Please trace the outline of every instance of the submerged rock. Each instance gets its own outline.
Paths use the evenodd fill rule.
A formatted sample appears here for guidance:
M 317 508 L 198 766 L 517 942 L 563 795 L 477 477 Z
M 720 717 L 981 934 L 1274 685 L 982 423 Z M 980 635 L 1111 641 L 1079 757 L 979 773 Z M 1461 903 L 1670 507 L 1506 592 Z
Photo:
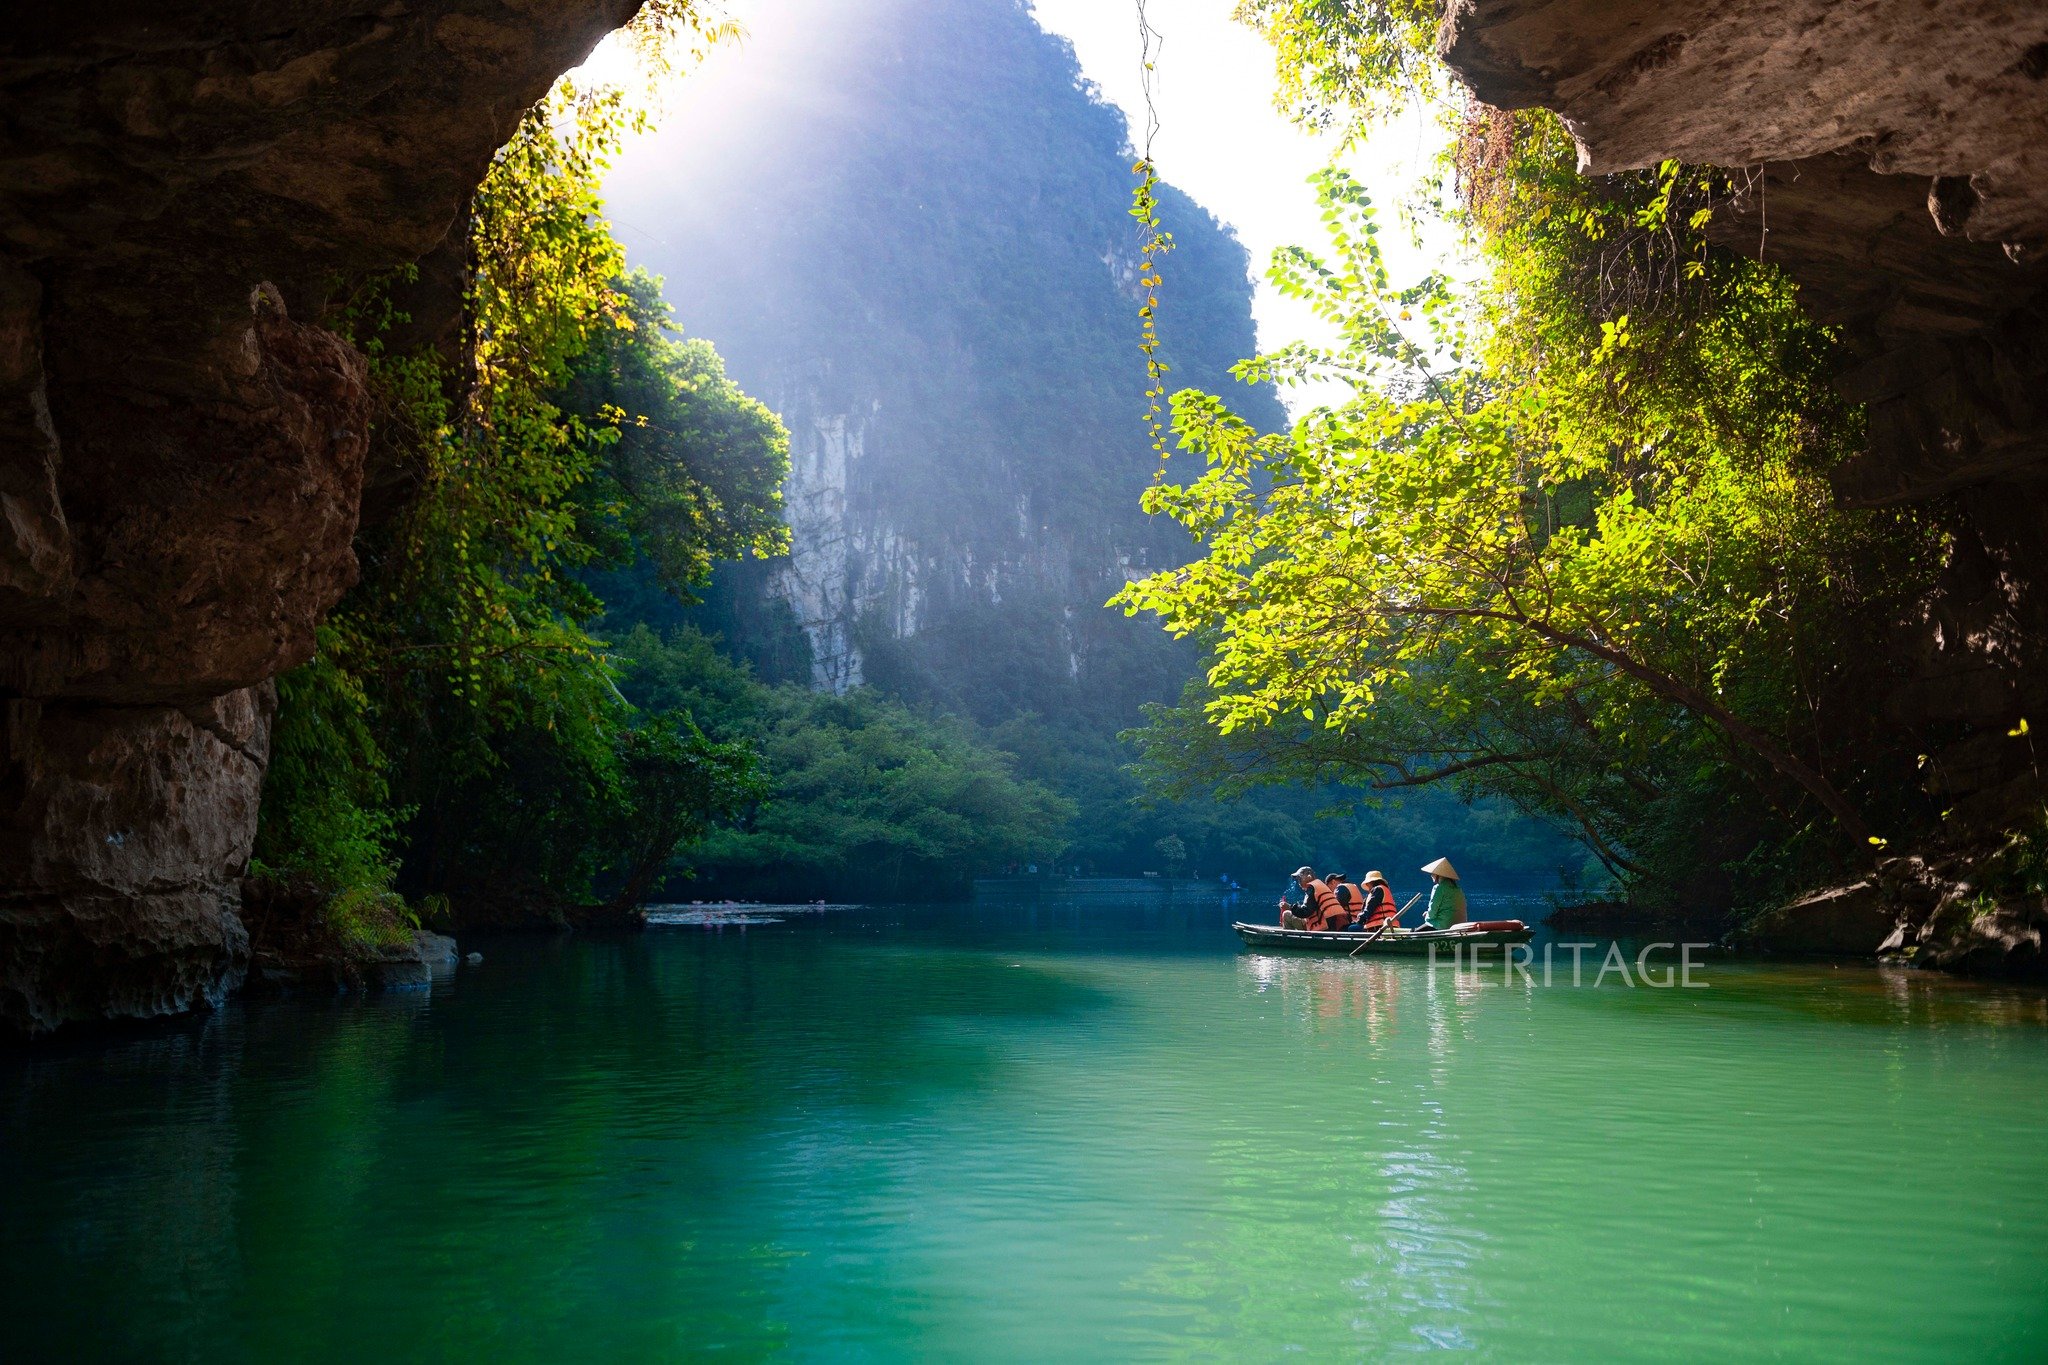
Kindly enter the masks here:
M 1995 851 L 1953 852 L 1936 859 L 1917 856 L 1887 859 L 1870 878 L 1821 891 L 1760 914 L 1734 936 L 1736 945 L 1773 952 L 1871 957 L 1978 975 L 2048 977 L 2048 906 L 2040 895 L 1995 889 Z
M 1886 955 L 1925 966 L 1980 975 L 2048 977 L 2048 951 L 2044 951 L 2044 938 L 2048 938 L 2048 905 L 2040 894 L 2014 888 L 2004 874 L 2002 848 L 1951 854 L 1944 858 L 1903 857 L 1889 860 L 1879 868 L 1878 881 L 1898 913 L 1898 930 L 1882 947 Z
M 454 969 L 458 959 L 456 940 L 447 936 L 423 931 L 415 934 L 410 944 L 384 950 L 368 964 L 367 974 L 371 985 L 384 990 L 422 989 L 428 987 L 437 976 L 445 976 Z

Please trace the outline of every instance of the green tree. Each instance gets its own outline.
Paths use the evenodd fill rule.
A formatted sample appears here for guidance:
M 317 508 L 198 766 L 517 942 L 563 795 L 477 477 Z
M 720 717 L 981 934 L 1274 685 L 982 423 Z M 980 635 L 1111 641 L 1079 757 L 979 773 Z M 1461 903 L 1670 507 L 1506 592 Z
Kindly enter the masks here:
M 788 685 L 769 688 L 720 656 L 708 638 L 687 629 L 663 638 L 642 626 L 622 641 L 621 654 L 631 664 L 622 686 L 647 710 L 689 710 L 715 735 L 756 748 L 764 771 L 767 794 L 743 821 L 710 833 L 689 857 L 708 887 L 727 895 L 814 898 L 941 899 L 965 895 L 974 876 L 1025 860 L 1049 862 L 1060 855 L 1073 806 L 1038 784 L 1015 777 L 1009 756 L 988 745 L 968 722 L 909 707 L 863 688 L 838 697 Z
M 646 557 L 671 592 L 689 593 L 721 555 L 773 553 L 784 542 L 776 517 L 787 442 L 775 418 L 729 383 L 709 346 L 672 337 L 656 282 L 630 273 L 604 221 L 597 187 L 624 134 L 645 120 L 623 91 L 562 82 L 523 119 L 486 174 L 468 214 L 469 275 L 458 334 L 437 346 L 391 349 L 409 320 L 398 306 L 410 273 L 364 282 L 349 301 L 344 324 L 371 358 L 381 459 L 406 473 L 412 491 L 397 512 L 359 537 L 363 579 L 322 629 L 318 659 L 285 679 L 257 852 L 266 868 L 320 879 L 343 900 L 361 890 L 523 900 L 534 907 L 564 907 L 610 885 L 626 896 L 686 840 L 751 796 L 751 757 L 701 737 L 687 717 L 637 713 L 618 692 L 606 648 L 588 629 L 603 607 L 590 575 Z M 641 25 L 714 37 L 687 2 L 646 7 Z
M 692 603 L 719 560 L 768 557 L 788 551 L 789 535 L 779 516 L 781 482 L 788 472 L 787 435 L 775 415 L 729 380 L 717 351 L 704 340 L 675 336 L 659 279 L 635 269 L 614 282 L 624 325 L 600 330 L 568 367 L 568 381 L 554 399 L 567 412 L 590 415 L 616 434 L 574 497 L 585 519 L 579 536 L 600 551 L 596 561 L 615 567 L 646 558 L 664 594 L 681 603 Z
M 1442 0 L 1239 0 L 1234 16 L 1266 37 L 1276 48 L 1276 104 L 1312 130 L 1339 132 L 1348 148 L 1380 118 L 1397 109 L 1434 96 L 1444 88 L 1446 75 L 1431 55 L 1443 7 Z
M 1674 832 L 1698 838 L 1700 808 L 1738 783 L 1745 846 L 1723 850 L 1727 862 L 1803 842 L 1850 857 L 1900 812 L 1907 777 L 1868 730 L 1818 727 L 1826 702 L 1883 688 L 1882 621 L 1924 586 L 1941 553 L 1938 534 L 1904 516 L 1834 508 L 1824 476 L 1854 446 L 1860 418 L 1828 386 L 1830 337 L 1801 314 L 1790 285 L 1772 269 L 1711 248 L 1702 235 L 1715 184 L 1672 163 L 1652 175 L 1578 180 L 1556 121 L 1532 115 L 1502 157 L 1464 170 L 1493 277 L 1477 295 L 1461 296 L 1436 278 L 1402 290 L 1389 284 L 1365 191 L 1335 170 L 1319 179 L 1331 250 L 1278 252 L 1273 277 L 1338 331 L 1337 347 L 1291 346 L 1240 367 L 1248 378 L 1339 380 L 1350 400 L 1305 415 L 1288 434 L 1262 435 L 1215 397 L 1189 390 L 1174 396 L 1176 435 L 1208 463 L 1200 478 L 1154 488 L 1146 502 L 1202 539 L 1204 558 L 1133 584 L 1117 600 L 1212 648 L 1206 691 L 1192 699 L 1215 739 L 1168 749 L 1179 722 L 1155 718 L 1154 760 L 1238 782 L 1346 780 L 1383 789 L 1446 780 L 1573 823 L 1616 874 L 1675 888 Z
M 702 839 L 720 821 L 732 819 L 769 795 L 769 786 L 758 770 L 753 749 L 738 743 L 717 744 L 707 739 L 686 715 L 659 714 L 648 724 L 625 732 L 620 759 L 625 792 L 625 818 L 610 827 L 620 844 L 612 861 L 622 876 L 611 907 L 616 913 L 636 906 L 667 869 L 679 850 Z

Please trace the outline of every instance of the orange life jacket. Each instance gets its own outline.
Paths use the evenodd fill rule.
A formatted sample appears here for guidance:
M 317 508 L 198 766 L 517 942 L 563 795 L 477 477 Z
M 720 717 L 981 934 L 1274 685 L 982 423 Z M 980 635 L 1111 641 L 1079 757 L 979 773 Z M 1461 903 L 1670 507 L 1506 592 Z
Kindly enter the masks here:
M 1346 928 L 1358 922 L 1361 917 L 1366 900 L 1366 896 L 1357 884 L 1346 882 L 1332 884 L 1332 889 L 1338 900 L 1342 913 L 1342 923 L 1332 923 L 1333 928 Z
M 1383 883 L 1375 883 L 1366 891 L 1367 903 L 1363 928 L 1374 928 L 1395 917 L 1398 913 L 1391 890 Z
M 1336 927 L 1332 921 L 1347 923 L 1349 918 L 1335 892 L 1323 880 L 1311 879 L 1306 890 L 1304 910 L 1309 930 L 1320 930 Z

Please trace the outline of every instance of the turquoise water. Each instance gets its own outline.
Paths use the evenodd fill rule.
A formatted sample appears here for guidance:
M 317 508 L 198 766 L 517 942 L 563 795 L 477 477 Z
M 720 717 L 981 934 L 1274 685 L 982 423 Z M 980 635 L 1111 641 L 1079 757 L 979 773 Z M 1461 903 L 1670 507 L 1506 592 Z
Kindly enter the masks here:
M 1453 1348 L 1500 1360 L 2040 1360 L 2048 1357 L 2048 996 L 1875 969 L 1708 962 L 1691 990 L 1472 979 L 1419 962 L 1260 957 L 1240 950 L 1216 901 L 1126 896 L 839 913 L 741 929 L 666 928 L 626 941 L 506 939 L 427 995 L 237 1006 L 213 1020 L 0 1057 L 6 1216 L 0 1235 L 0 1357 L 10 1361 L 629 1361 L 679 1359 L 936 1360 L 1328 1359 Z

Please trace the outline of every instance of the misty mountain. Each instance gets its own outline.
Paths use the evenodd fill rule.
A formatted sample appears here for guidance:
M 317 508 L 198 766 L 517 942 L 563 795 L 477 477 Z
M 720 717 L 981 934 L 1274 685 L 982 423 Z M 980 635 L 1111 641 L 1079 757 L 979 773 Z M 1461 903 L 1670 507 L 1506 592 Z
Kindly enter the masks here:
M 701 626 L 766 679 L 840 692 L 861 684 L 976 720 L 1034 776 L 1080 804 L 1066 863 L 1105 872 L 1159 866 L 1158 840 L 1180 837 L 1195 867 L 1251 869 L 1378 841 L 1355 822 L 1313 822 L 1316 794 L 1270 793 L 1226 809 L 1203 801 L 1142 809 L 1117 731 L 1139 723 L 1143 703 L 1172 701 L 1200 663 L 1195 647 L 1102 605 L 1131 575 L 1194 557 L 1184 531 L 1140 512 L 1138 498 L 1159 467 L 1141 420 L 1147 378 L 1138 344 L 1140 226 L 1129 216 L 1134 179 L 1126 119 L 1083 78 L 1069 43 L 1042 30 L 1018 0 L 807 0 L 777 7 L 739 51 L 705 74 L 695 100 L 631 153 L 608 189 L 613 223 L 636 263 L 662 275 L 683 329 L 714 342 L 734 379 L 780 414 L 791 432 L 787 559 L 722 567 L 702 606 L 686 613 L 646 584 L 608 583 L 604 592 L 619 619 Z M 1249 257 L 1227 227 L 1169 185 L 1159 207 L 1176 245 L 1163 264 L 1161 329 L 1170 384 L 1228 393 L 1239 413 L 1268 430 L 1286 421 L 1275 395 L 1234 381 L 1229 366 L 1256 350 Z M 1489 836 L 1511 865 L 1552 867 L 1557 845 L 1541 831 L 1527 848 L 1504 825 Z M 1426 799 L 1439 829 L 1468 817 L 1446 794 Z
M 799 672 L 835 691 L 866 681 L 996 722 L 1023 710 L 1089 713 L 1128 724 L 1136 699 L 1171 696 L 1188 663 L 1153 627 L 1101 609 L 1128 573 L 1189 556 L 1185 534 L 1144 517 L 1136 503 L 1157 465 L 1140 422 L 1145 376 L 1137 341 L 1139 227 L 1129 215 L 1133 181 L 1125 120 L 1084 82 L 1068 43 L 1045 33 L 1015 0 L 871 0 L 855 4 L 798 3 L 751 40 L 736 62 L 772 68 L 775 80 L 721 88 L 716 129 L 681 126 L 632 157 L 611 190 L 615 219 L 637 262 L 661 274 L 684 327 L 713 341 L 739 383 L 779 412 L 792 431 L 791 557 L 771 566 L 737 566 L 721 575 L 707 623 L 771 677 Z M 1185 196 L 1168 188 L 1161 207 L 1178 246 L 1166 262 L 1164 329 L 1176 383 L 1232 388 L 1253 420 L 1276 425 L 1284 416 L 1271 394 L 1233 386 L 1226 369 L 1255 349 L 1247 256 L 1228 230 Z M 689 148 L 713 137 L 716 158 Z

